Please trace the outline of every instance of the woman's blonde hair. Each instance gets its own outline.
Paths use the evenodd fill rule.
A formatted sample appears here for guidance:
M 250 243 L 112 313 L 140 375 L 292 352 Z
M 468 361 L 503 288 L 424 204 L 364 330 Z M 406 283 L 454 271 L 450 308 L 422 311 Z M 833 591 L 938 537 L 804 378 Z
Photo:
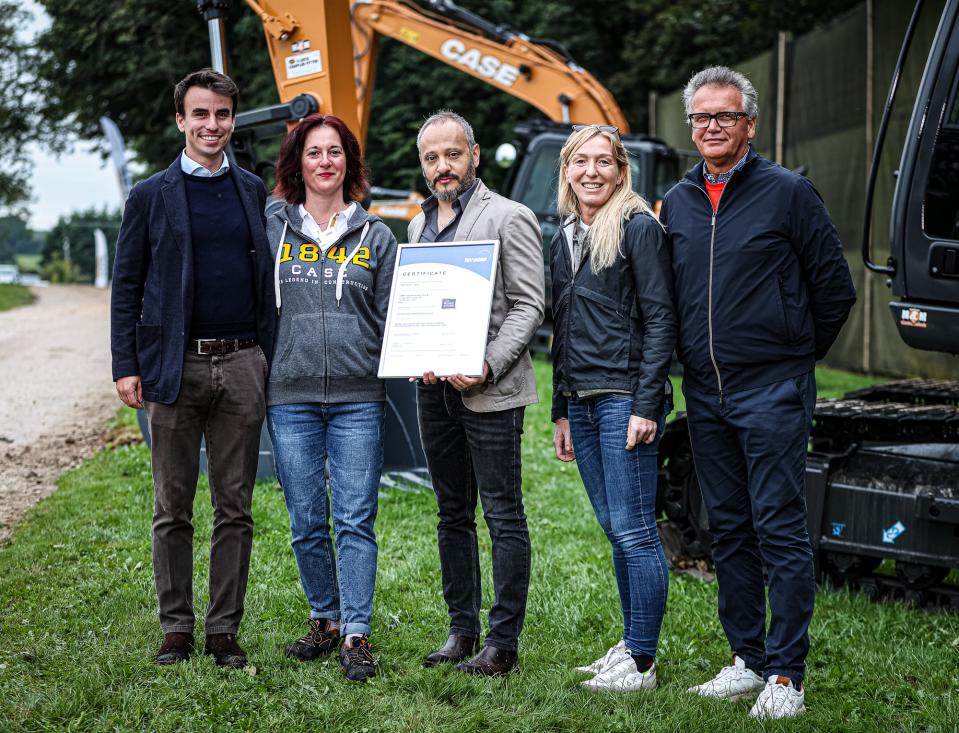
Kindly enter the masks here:
M 561 220 L 571 215 L 580 216 L 577 198 L 567 177 L 567 169 L 576 151 L 589 140 L 599 135 L 606 137 L 610 142 L 622 179 L 610 198 L 597 213 L 589 229 L 588 238 L 590 245 L 590 263 L 593 271 L 598 272 L 612 265 L 621 252 L 620 245 L 623 238 L 625 223 L 637 212 L 647 213 L 655 218 L 655 214 L 647 202 L 632 189 L 632 179 L 628 153 L 618 135 L 603 130 L 593 125 L 572 131 L 561 151 L 558 184 L 558 210 Z

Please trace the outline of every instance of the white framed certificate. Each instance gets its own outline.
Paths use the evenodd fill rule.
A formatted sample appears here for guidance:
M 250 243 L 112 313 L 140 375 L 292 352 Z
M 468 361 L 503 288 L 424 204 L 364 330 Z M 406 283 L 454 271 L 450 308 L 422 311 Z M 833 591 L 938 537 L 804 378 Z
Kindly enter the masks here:
M 492 301 L 497 272 L 499 240 L 398 244 L 391 291 L 378 372 L 380 378 L 419 377 L 431 370 L 438 376 L 461 374 L 468 376 L 482 376 Z

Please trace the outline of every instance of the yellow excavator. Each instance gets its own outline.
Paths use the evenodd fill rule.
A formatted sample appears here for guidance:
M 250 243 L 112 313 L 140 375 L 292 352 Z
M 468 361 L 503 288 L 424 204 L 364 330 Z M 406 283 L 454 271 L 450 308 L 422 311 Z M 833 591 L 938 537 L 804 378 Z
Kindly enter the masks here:
M 509 168 L 503 193 L 536 211 L 547 243 L 555 230 L 555 167 L 560 148 L 573 123 L 617 126 L 633 159 L 633 180 L 637 191 L 655 203 L 679 177 L 679 159 L 675 152 L 657 139 L 630 134 L 627 120 L 610 92 L 592 75 L 578 64 L 559 42 L 531 37 L 485 19 L 446 0 L 430 0 L 428 9 L 407 0 L 258 0 L 244 0 L 262 23 L 281 103 L 238 115 L 233 151 L 240 164 L 263 175 L 271 164 L 257 162 L 253 145 L 259 138 L 285 133 L 288 125 L 315 111 L 341 117 L 364 144 L 368 130 L 379 39 L 392 38 L 522 100 L 541 111 L 545 118 L 520 124 L 514 130 L 514 139 L 496 149 L 497 163 Z M 208 22 L 215 69 L 227 70 L 223 23 L 230 6 L 229 0 L 198 0 L 197 6 Z M 371 209 L 387 218 L 411 219 L 419 210 L 419 194 L 410 197 L 374 201 Z

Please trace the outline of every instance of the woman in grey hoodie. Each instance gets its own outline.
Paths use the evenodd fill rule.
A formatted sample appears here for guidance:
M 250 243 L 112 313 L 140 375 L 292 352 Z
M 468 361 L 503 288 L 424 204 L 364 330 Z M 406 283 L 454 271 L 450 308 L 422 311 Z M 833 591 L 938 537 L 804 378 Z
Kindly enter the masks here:
M 367 175 L 356 137 L 338 117 L 313 114 L 303 119 L 284 141 L 278 157 L 275 196 L 283 200 L 267 209 L 267 232 L 273 249 L 275 294 L 279 317 L 275 350 L 267 391 L 268 419 L 278 474 L 290 516 L 293 548 L 310 610 L 309 632 L 286 649 L 288 657 L 307 662 L 334 651 L 344 638 L 339 658 L 347 679 L 361 681 L 375 675 L 375 662 L 369 643 L 377 553 L 374 524 L 382 465 L 385 388 L 377 373 L 397 242 L 387 226 L 357 203 L 367 188 Z M 329 526 L 331 504 L 336 543 L 335 562 Z M 328 497 L 324 469 L 328 458 L 330 482 Z

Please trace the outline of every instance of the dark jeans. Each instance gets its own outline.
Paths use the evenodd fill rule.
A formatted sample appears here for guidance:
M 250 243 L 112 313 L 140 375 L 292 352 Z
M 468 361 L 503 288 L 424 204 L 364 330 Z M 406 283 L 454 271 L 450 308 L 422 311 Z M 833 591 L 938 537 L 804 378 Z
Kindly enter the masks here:
M 421 438 L 438 504 L 438 543 L 444 595 L 449 611 L 451 633 L 472 637 L 480 637 L 481 580 L 475 518 L 478 493 L 492 542 L 492 566 L 495 600 L 489 612 L 489 632 L 485 640 L 487 645 L 516 652 L 525 615 L 530 573 L 530 540 L 522 501 L 521 478 L 521 440 L 524 412 L 523 407 L 493 412 L 474 412 L 464 406 L 460 393 L 445 381 L 434 385 L 419 384 L 417 388 L 417 407 Z
M 803 680 L 809 643 L 808 628 L 814 611 L 815 583 L 813 556 L 806 521 L 805 490 L 806 449 L 816 397 L 815 374 L 811 373 L 726 396 L 721 406 L 717 395 L 701 393 L 684 385 L 692 450 L 713 539 L 713 554 L 719 587 L 719 615 L 733 652 L 758 673 L 789 676 L 797 684 Z M 772 613 L 767 640 L 763 562 L 768 572 L 769 601 Z
M 144 403 L 150 424 L 155 501 L 153 524 L 153 561 L 161 627 L 164 632 L 193 632 L 195 620 L 193 605 L 193 535 L 192 516 L 198 476 L 201 438 L 206 437 L 210 493 L 214 514 L 209 567 L 209 602 L 205 622 L 206 634 L 236 633 L 243 614 L 253 534 L 251 504 L 258 459 L 259 439 L 265 411 L 265 384 L 268 366 L 260 347 L 253 347 L 222 356 L 199 355 L 186 352 L 179 398 L 171 406 L 152 402 Z

